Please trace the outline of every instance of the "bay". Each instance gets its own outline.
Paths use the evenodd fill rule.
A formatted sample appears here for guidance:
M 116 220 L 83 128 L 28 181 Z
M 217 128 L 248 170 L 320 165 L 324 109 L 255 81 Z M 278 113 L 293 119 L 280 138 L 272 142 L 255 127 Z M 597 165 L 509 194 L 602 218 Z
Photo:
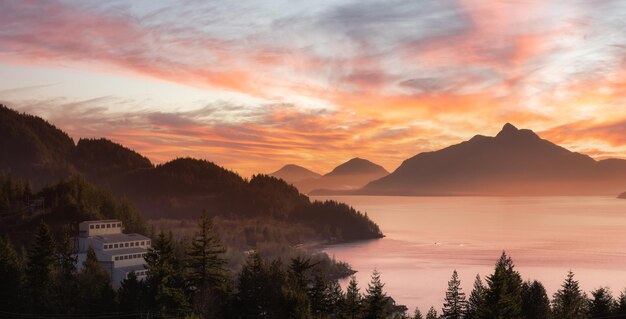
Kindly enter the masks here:
M 432 305 L 440 312 L 447 285 L 453 270 L 458 270 L 464 291 L 469 295 L 476 275 L 485 276 L 491 274 L 495 263 L 503 251 L 512 257 L 517 269 L 524 279 L 539 280 L 544 284 L 550 297 L 560 286 L 568 271 L 572 269 L 583 290 L 588 291 L 603 286 L 611 287 L 616 298 L 626 286 L 626 201 L 608 197 L 403 197 L 381 196 L 325 196 L 312 199 L 331 199 L 346 203 L 365 213 L 380 226 L 386 237 L 382 239 L 329 246 L 324 250 L 339 260 L 349 262 L 356 271 L 362 292 L 367 286 L 372 270 L 377 269 L 381 274 L 387 293 L 399 303 L 407 305 L 411 312 L 416 305 L 424 312 Z

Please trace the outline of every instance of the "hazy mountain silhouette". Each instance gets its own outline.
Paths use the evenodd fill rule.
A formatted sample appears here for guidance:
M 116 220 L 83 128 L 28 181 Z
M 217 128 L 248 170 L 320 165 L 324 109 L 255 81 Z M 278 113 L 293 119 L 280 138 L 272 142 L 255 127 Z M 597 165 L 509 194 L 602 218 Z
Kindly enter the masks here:
M 619 193 L 626 185 L 626 160 L 612 159 L 597 161 L 588 156 L 573 152 L 540 138 L 531 130 L 519 129 L 507 123 L 495 137 L 489 137 L 478 135 L 467 141 L 433 152 L 424 152 L 404 161 L 392 174 L 370 183 L 357 193 L 362 194 L 393 195 L 566 195 L 601 194 L 605 195 Z
M 304 180 L 294 184 L 297 187 L 304 193 L 317 194 L 327 193 L 330 191 L 342 191 L 359 189 L 371 181 L 378 179 L 389 174 L 383 167 L 365 159 L 357 158 L 353 158 L 335 168 L 330 172 L 317 179 Z
M 270 174 L 270 175 L 284 180 L 292 184 L 303 181 L 303 180 L 320 178 L 322 175 L 300 166 L 292 164 L 284 165 L 281 169 Z
M 617 197 L 620 199 L 626 199 L 626 192 L 622 193 Z
M 383 168 L 383 167 L 368 160 L 359 158 L 354 158 L 340 165 L 335 168 L 330 172 L 324 175 L 324 177 L 334 177 L 350 175 L 366 175 L 370 174 L 383 176 L 389 174 L 389 172 Z

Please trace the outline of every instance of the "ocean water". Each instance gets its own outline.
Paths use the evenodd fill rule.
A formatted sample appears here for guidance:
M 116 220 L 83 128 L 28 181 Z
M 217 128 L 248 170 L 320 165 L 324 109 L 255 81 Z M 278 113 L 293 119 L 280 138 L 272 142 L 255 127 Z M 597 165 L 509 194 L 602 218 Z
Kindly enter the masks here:
M 395 298 L 397 303 L 407 305 L 411 311 L 418 305 L 424 314 L 432 304 L 440 312 L 450 276 L 455 268 L 459 273 L 463 289 L 468 297 L 477 273 L 483 278 L 492 273 L 495 263 L 503 250 L 512 257 L 517 269 L 524 279 L 537 279 L 544 284 L 550 297 L 560 286 L 570 268 L 584 291 L 588 291 L 603 286 L 609 286 L 616 297 L 626 288 L 626 201 L 608 197 L 443 197 L 325 196 L 312 199 L 332 199 L 344 202 L 368 213 L 386 235 L 384 239 L 329 246 L 324 250 L 338 259 L 350 263 L 357 272 L 357 278 L 363 292 L 367 286 L 372 270 L 376 269 L 380 272 L 387 293 Z

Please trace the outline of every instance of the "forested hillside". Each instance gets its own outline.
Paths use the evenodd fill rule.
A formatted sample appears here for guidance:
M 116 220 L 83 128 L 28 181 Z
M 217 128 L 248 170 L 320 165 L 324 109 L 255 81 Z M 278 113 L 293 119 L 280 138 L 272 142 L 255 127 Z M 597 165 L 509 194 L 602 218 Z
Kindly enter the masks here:
M 187 158 L 180 158 L 155 166 L 144 156 L 121 145 L 105 139 L 80 139 L 76 146 L 67 134 L 38 117 L 19 113 L 2 106 L 0 110 L 0 132 L 10 132 L 0 136 L 0 146 L 6 146 L 6 156 L 0 157 L 0 171 L 14 178 L 23 179 L 23 184 L 36 190 L 35 197 L 45 200 L 47 210 L 52 209 L 50 205 L 76 205 L 71 207 L 61 207 L 65 211 L 58 218 L 91 218 L 110 217 L 112 211 L 129 210 L 132 202 L 144 218 L 196 218 L 205 210 L 212 216 L 222 216 L 228 218 L 269 218 L 292 223 L 302 224 L 316 231 L 321 241 L 343 241 L 360 239 L 381 238 L 382 234 L 376 225 L 364 215 L 346 205 L 313 203 L 295 188 L 284 181 L 267 175 L 255 175 L 249 181 L 235 173 L 206 160 Z M 119 206 L 111 202 L 112 195 L 118 198 Z M 86 200 L 81 201 L 79 196 L 87 196 Z
M 74 142 L 67 134 L 39 117 L 19 113 L 0 104 L 0 170 L 8 170 L 15 176 L 24 177 L 38 187 L 50 182 L 56 182 L 60 178 L 67 176 L 71 171 L 71 166 L 69 158 L 74 149 Z
M 34 193 L 27 182 L 0 173 L 0 234 L 9 238 L 20 245 L 29 243 L 36 227 L 43 219 L 49 224 L 52 232 L 58 239 L 63 231 L 74 230 L 80 221 L 102 219 L 119 219 L 123 221 L 126 231 L 146 233 L 147 229 L 144 219 L 139 213 L 132 202 L 127 199 L 116 196 L 110 192 L 97 187 L 88 182 L 80 176 L 74 176 L 65 181 L 46 187 Z
M 98 139 L 80 139 L 76 145 L 71 157 L 71 162 L 76 168 L 80 172 L 91 179 L 104 183 L 112 176 L 127 174 L 137 170 L 153 168 L 153 166 L 149 159 L 121 145 L 103 138 Z

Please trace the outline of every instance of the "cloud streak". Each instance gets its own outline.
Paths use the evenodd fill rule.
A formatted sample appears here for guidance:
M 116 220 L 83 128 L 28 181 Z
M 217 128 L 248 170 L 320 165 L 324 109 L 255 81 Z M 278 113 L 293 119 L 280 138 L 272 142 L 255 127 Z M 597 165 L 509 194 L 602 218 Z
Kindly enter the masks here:
M 353 156 L 365 156 L 392 169 L 404 158 L 471 137 L 474 133 L 494 134 L 504 121 L 530 127 L 576 150 L 593 150 L 594 156 L 623 155 L 624 88 L 626 84 L 626 4 L 620 0 L 566 2 L 461 0 L 391 1 L 323 1 L 312 3 L 239 1 L 228 3 L 197 1 L 137 3 L 52 1 L 5 1 L 0 3 L 0 64 L 87 70 L 93 75 L 113 73 L 123 77 L 139 76 L 216 92 L 217 97 L 190 105 L 159 106 L 159 100 L 146 107 L 139 99 L 104 94 L 77 100 L 59 96 L 27 96 L 28 91 L 0 87 L 0 98 L 11 105 L 43 115 L 77 137 L 107 136 L 132 146 L 159 162 L 180 154 L 204 157 L 246 172 L 271 170 L 286 162 L 298 162 L 323 171 Z M 219 98 L 219 92 L 237 93 L 248 99 Z M 603 154 L 593 142 L 606 148 Z

